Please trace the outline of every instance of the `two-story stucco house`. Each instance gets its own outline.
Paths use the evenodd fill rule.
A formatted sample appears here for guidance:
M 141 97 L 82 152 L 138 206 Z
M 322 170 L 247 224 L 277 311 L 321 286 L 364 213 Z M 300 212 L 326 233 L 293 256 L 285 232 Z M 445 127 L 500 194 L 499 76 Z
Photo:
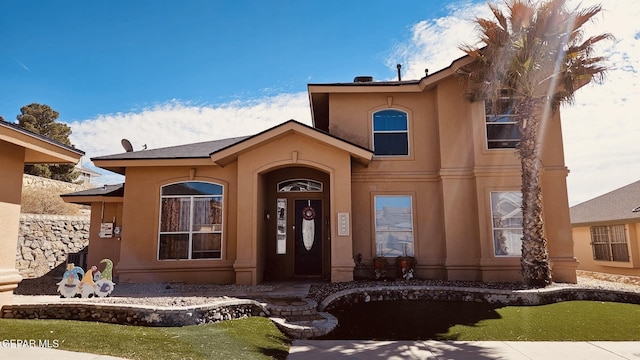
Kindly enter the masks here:
M 393 257 L 404 254 L 416 257 L 416 277 L 459 280 L 521 281 L 520 268 L 521 217 L 520 164 L 514 148 L 520 136 L 509 114 L 509 98 L 505 98 L 499 115 L 486 112 L 484 103 L 466 101 L 462 84 L 453 76 L 456 69 L 470 60 L 461 57 L 445 69 L 418 80 L 378 82 L 364 76 L 347 83 L 308 85 L 313 127 L 292 120 L 252 136 L 97 157 L 92 159 L 98 167 L 126 175 L 126 184 L 67 195 L 65 201 L 92 204 L 92 224 L 88 262 L 97 263 L 103 257 L 113 258 L 120 281 L 180 281 L 255 284 L 265 280 L 317 277 L 337 281 L 353 280 L 354 260 L 359 254 L 367 265 L 377 256 Z M 566 178 L 559 113 L 544 127 L 542 153 L 545 223 L 555 281 L 576 282 L 566 186 Z

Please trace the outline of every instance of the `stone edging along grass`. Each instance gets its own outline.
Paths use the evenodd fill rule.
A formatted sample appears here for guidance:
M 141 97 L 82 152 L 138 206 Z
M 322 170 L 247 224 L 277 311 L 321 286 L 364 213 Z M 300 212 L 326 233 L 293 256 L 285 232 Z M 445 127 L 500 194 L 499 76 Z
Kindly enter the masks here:
M 141 326 L 183 326 L 210 323 L 251 316 L 269 317 L 270 313 L 264 304 L 254 300 L 242 299 L 231 299 L 206 305 L 183 307 L 162 307 L 84 302 L 71 303 L 27 304 L 6 305 L 1 308 L 0 317 L 20 319 L 59 319 L 93 321 Z M 451 301 L 483 302 L 507 305 L 541 305 L 565 301 L 583 300 L 617 302 L 640 304 L 640 293 L 624 291 L 573 287 L 531 290 L 502 290 L 481 288 L 430 286 L 373 286 L 343 290 L 327 296 L 318 306 L 318 311 L 326 311 L 339 306 L 352 306 L 362 302 L 396 300 Z
M 368 287 L 347 289 L 328 295 L 318 306 L 318 311 L 326 311 L 336 307 L 345 306 L 351 306 L 362 302 L 396 300 L 449 301 L 482 302 L 498 304 L 527 306 L 542 305 L 566 301 L 582 300 L 616 302 L 640 304 L 640 293 L 627 291 L 572 287 L 568 288 L 547 288 L 531 290 L 506 290 L 479 288 L 435 286 L 372 286 Z
M 31 319 L 56 319 L 90 321 L 140 326 L 154 326 L 169 327 L 193 325 L 209 323 L 252 316 L 268 316 L 269 312 L 262 303 L 253 300 L 237 299 L 216 302 L 213 304 L 184 307 L 161 307 L 119 304 L 83 302 L 65 303 L 4 305 L 0 314 L 0 318 Z

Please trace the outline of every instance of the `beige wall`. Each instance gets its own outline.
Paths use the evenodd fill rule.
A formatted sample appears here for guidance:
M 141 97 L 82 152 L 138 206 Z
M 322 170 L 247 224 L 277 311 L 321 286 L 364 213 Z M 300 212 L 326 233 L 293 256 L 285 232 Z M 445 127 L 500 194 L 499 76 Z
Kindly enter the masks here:
M 314 169 L 326 175 L 329 182 L 328 187 L 335 190 L 327 198 L 329 206 L 325 208 L 325 215 L 335 218 L 338 211 L 351 213 L 351 190 L 350 186 L 351 158 L 348 152 L 303 134 L 291 133 L 242 152 L 235 161 L 223 167 L 217 165 L 192 167 L 127 167 L 120 247 L 120 260 L 115 267 L 121 282 L 173 281 L 254 284 L 263 281 L 267 257 L 268 229 L 264 214 L 271 204 L 267 202 L 268 193 L 276 190 L 266 185 L 270 172 L 289 167 L 298 167 Z M 189 180 L 214 182 L 224 186 L 223 239 L 222 260 L 157 260 L 159 219 L 160 187 L 170 183 Z M 338 236 L 335 224 L 331 222 L 330 231 L 330 267 L 327 271 L 333 281 L 351 280 L 354 265 L 352 257 L 351 236 Z M 104 248 L 94 254 L 92 245 L 90 251 L 91 256 L 102 257 L 98 252 L 108 250 Z M 195 169 L 195 176 L 191 178 L 191 169 Z M 92 225 L 100 220 L 92 219 Z
M 87 267 L 94 265 L 101 269 L 105 266 L 100 264 L 100 261 L 105 258 L 111 259 L 116 266 L 120 262 L 120 247 L 121 237 L 114 234 L 114 237 L 102 238 L 99 237 L 100 225 L 103 222 L 115 222 L 115 226 L 120 227 L 122 224 L 122 213 L 123 205 L 121 201 L 115 202 L 95 202 L 91 204 L 91 224 L 89 234 L 89 244 L 87 258 Z M 117 277 L 118 273 L 117 267 L 115 267 L 112 274 Z
M 417 277 L 459 280 L 521 281 L 519 257 L 495 257 L 491 224 L 490 191 L 520 191 L 520 162 L 514 150 L 486 150 L 484 107 L 481 102 L 470 103 L 464 98 L 461 84 L 455 78 L 445 78 L 429 89 L 389 87 L 388 93 L 367 86 L 344 88 L 329 94 L 329 130 L 331 134 L 368 149 L 372 148 L 372 114 L 378 110 L 393 108 L 407 112 L 409 120 L 409 155 L 400 157 L 374 157 L 366 166 L 361 154 L 354 157 L 348 145 L 299 125 L 289 124 L 235 146 L 212 157 L 220 165 L 198 166 L 171 165 L 169 160 L 162 166 L 140 163 L 127 167 L 119 261 L 116 268 L 121 281 L 176 281 L 256 284 L 263 280 L 271 250 L 272 225 L 264 216 L 273 206 L 273 179 L 286 177 L 287 169 L 313 169 L 308 172 L 328 183 L 330 191 L 324 194 L 325 213 L 331 220 L 327 233 L 329 240 L 327 257 L 330 281 L 345 281 L 353 279 L 354 257 L 359 253 L 367 263 L 375 256 L 374 199 L 375 195 L 408 195 L 412 197 L 414 234 Z M 190 180 L 209 181 L 224 185 L 224 220 L 222 260 L 157 261 L 160 187 L 170 183 Z M 564 162 L 559 114 L 554 114 L 542 131 L 542 177 L 546 232 L 555 281 L 576 282 L 566 186 L 567 171 Z M 349 235 L 337 236 L 337 213 L 349 213 L 351 222 Z
M 573 250 L 579 262 L 578 270 L 590 271 L 629 276 L 640 276 L 640 223 L 630 223 L 625 225 L 627 230 L 630 261 L 628 262 L 606 261 L 594 260 L 591 242 L 590 226 L 577 226 L 572 229 L 574 242 L 573 246 Z
M 494 252 L 489 195 L 491 191 L 520 191 L 520 162 L 514 150 L 487 150 L 483 102 L 469 103 L 459 82 L 452 77 L 423 92 L 407 92 L 367 93 L 366 86 L 353 92 L 333 93 L 329 95 L 330 122 L 329 129 L 331 133 L 367 148 L 372 148 L 372 114 L 380 109 L 393 108 L 407 112 L 409 120 L 409 156 L 389 158 L 375 156 L 368 167 L 357 166 L 353 168 L 352 180 L 354 216 L 353 220 L 354 236 L 353 255 L 360 253 L 365 261 L 370 261 L 375 255 L 373 199 L 375 195 L 390 194 L 404 194 L 413 196 L 415 250 L 417 261 L 417 275 L 421 277 L 493 281 L 522 281 L 519 257 L 496 257 Z M 555 281 L 575 282 L 576 261 L 573 254 L 566 185 L 567 170 L 564 163 L 559 113 L 555 113 L 545 125 L 542 134 L 542 177 L 546 233 Z
M 11 303 L 13 289 L 17 287 L 22 278 L 15 267 L 17 242 L 19 229 L 20 209 L 20 204 L 25 151 L 23 147 L 0 141 L 0 168 L 2 171 L 2 185 L 0 188 L 0 245 L 3 249 L 0 253 L 0 305 Z
M 244 214 L 243 225 L 238 227 L 238 259 L 234 268 L 236 272 L 236 282 L 240 284 L 254 284 L 262 281 L 267 255 L 265 251 L 266 237 L 264 213 L 267 209 L 264 201 L 266 192 L 276 190 L 267 188 L 263 182 L 269 172 L 290 166 L 297 167 L 308 167 L 329 175 L 329 186 L 332 190 L 329 197 L 330 206 L 325 210 L 332 220 L 330 229 L 331 245 L 331 266 L 330 277 L 332 281 L 352 280 L 354 264 L 352 255 L 351 235 L 338 237 L 335 219 L 339 212 L 351 213 L 351 189 L 350 185 L 351 161 L 349 153 L 305 135 L 294 133 L 263 144 L 257 148 L 240 155 L 238 159 L 238 174 L 239 188 L 243 189 L 238 195 L 238 212 Z
M 127 167 L 122 220 L 122 234 L 120 244 L 120 260 L 115 267 L 121 282 L 182 281 L 193 282 L 234 283 L 233 263 L 236 257 L 236 213 L 237 193 L 235 164 L 222 168 L 216 165 L 193 167 Z M 217 183 L 224 187 L 223 214 L 223 236 L 222 259 L 210 260 L 157 260 L 158 246 L 160 192 L 160 187 L 171 183 L 191 180 Z M 191 169 L 196 169 L 191 179 Z

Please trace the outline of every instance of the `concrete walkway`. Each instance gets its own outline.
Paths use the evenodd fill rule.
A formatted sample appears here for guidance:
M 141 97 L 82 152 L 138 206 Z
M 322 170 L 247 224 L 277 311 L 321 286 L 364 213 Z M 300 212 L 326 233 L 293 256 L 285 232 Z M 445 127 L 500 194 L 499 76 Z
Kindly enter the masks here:
M 355 341 L 333 340 L 294 340 L 288 360 L 342 359 L 356 360 L 361 359 L 395 359 L 399 360 L 414 359 L 420 359 L 439 360 L 444 359 L 467 360 L 501 359 L 516 360 L 522 359 L 559 360 L 584 359 L 605 360 L 640 359 L 640 342 L 518 342 L 484 341 L 473 342 L 451 341 L 444 342 L 434 341 L 371 341 L 359 340 Z
M 561 360 L 582 359 L 605 360 L 640 360 L 640 342 L 509 342 L 491 341 L 467 342 L 449 341 L 445 342 L 433 341 L 394 341 L 294 340 L 288 360 L 345 359 L 355 360 L 366 359 L 386 359 L 409 360 L 417 359 L 434 360 L 452 359 L 457 360 L 486 360 L 490 359 L 523 360 Z M 0 345 L 0 359 L 23 360 L 45 359 L 50 360 L 121 360 L 117 357 L 74 352 L 48 348 L 17 347 L 7 347 Z

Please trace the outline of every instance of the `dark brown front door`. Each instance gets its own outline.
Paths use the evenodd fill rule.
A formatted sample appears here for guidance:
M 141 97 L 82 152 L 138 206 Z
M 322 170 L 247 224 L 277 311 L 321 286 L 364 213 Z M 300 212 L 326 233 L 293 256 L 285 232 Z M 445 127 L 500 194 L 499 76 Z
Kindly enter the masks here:
M 294 272 L 295 276 L 322 276 L 322 235 L 323 229 L 322 200 L 318 199 L 295 199 L 295 206 L 294 251 Z

